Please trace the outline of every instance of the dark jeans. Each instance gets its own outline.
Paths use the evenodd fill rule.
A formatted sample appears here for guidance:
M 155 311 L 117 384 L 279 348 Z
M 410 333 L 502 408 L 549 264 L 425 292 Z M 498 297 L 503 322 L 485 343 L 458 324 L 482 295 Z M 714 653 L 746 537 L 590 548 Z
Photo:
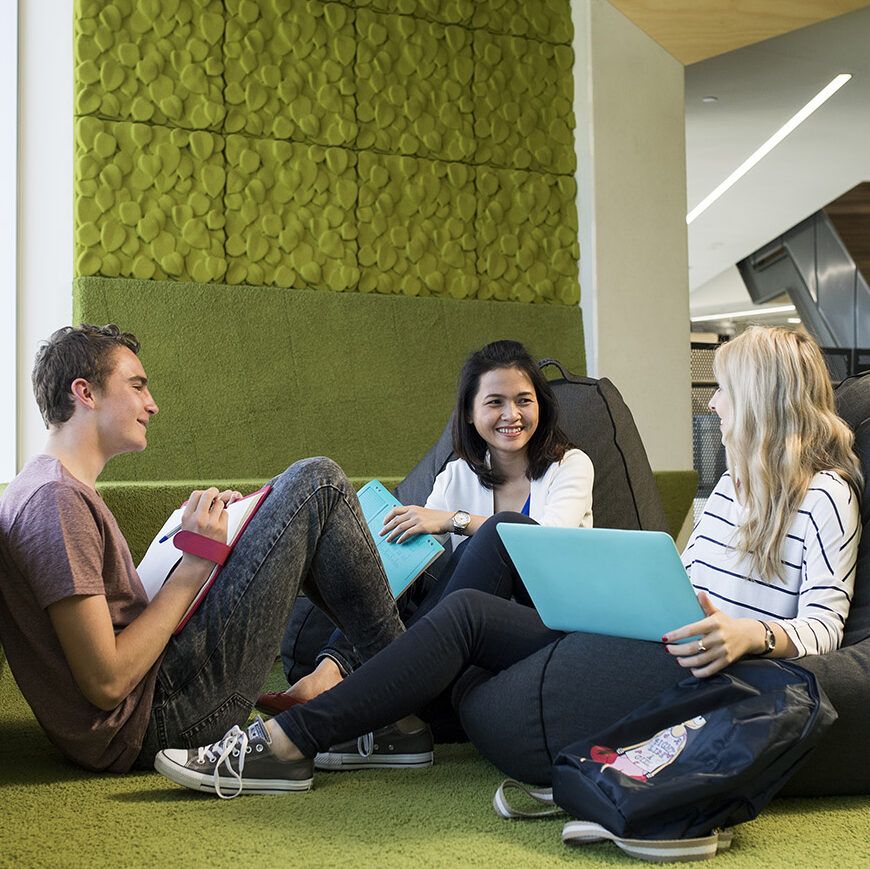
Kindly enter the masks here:
M 331 746 L 421 710 L 449 690 L 465 731 L 482 754 L 509 775 L 538 784 L 549 784 L 552 761 L 562 746 L 609 725 L 686 674 L 660 644 L 578 633 L 565 635 L 546 628 L 534 609 L 475 590 L 463 590 L 448 595 L 404 634 L 332 689 L 310 702 L 282 713 L 275 719 L 302 752 L 311 757 Z
M 369 658 L 404 631 L 381 564 L 352 487 L 341 469 L 331 459 L 317 458 L 297 462 L 272 481 L 272 489 L 200 607 L 179 635 L 170 640 L 159 668 L 149 727 L 136 766 L 151 768 L 155 753 L 165 747 L 194 747 L 220 739 L 228 729 L 246 719 L 274 661 L 277 647 L 300 589 L 346 629 L 363 658 Z
M 400 599 L 399 610 L 405 624 L 409 627 L 430 611 L 447 595 L 462 589 L 476 589 L 504 599 L 513 599 L 527 606 L 532 606 L 532 601 L 495 528 L 499 523 L 538 524 L 533 520 L 520 513 L 504 511 L 494 515 L 484 522 L 473 536 L 461 542 L 453 553 L 438 579 L 434 581 L 423 599 L 415 602 L 413 607 L 406 607 Z M 360 659 L 340 628 L 334 632 L 318 657 L 329 656 L 338 662 L 346 674 L 360 665 Z

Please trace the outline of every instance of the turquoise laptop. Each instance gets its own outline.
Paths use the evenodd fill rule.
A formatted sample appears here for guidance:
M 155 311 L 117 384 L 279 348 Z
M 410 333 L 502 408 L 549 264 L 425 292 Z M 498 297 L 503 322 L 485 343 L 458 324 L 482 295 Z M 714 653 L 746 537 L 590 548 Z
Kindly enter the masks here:
M 501 522 L 496 528 L 545 626 L 558 631 L 579 631 L 660 642 L 663 635 L 669 631 L 702 619 L 704 615 L 672 538 L 665 532 L 545 527 Z

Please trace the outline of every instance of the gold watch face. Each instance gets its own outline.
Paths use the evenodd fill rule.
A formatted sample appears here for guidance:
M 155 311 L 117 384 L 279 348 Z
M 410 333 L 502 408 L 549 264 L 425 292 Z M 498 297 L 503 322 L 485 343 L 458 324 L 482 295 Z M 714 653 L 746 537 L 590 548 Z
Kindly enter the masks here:
M 462 531 L 466 529 L 470 522 L 470 515 L 464 511 L 458 511 L 454 514 L 453 521 L 453 526 L 458 531 Z

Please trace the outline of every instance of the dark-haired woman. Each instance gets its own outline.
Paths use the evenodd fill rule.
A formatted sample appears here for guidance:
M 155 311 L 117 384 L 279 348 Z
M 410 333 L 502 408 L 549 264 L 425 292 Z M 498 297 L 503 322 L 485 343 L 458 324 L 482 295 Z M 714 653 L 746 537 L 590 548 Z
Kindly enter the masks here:
M 531 605 L 531 600 L 494 530 L 497 522 L 526 522 L 565 527 L 591 527 L 593 467 L 588 455 L 573 447 L 557 423 L 558 408 L 553 390 L 526 348 L 518 341 L 502 340 L 485 345 L 468 357 L 460 373 L 453 425 L 453 446 L 457 457 L 438 475 L 425 505 L 399 506 L 387 514 L 381 534 L 399 543 L 422 533 L 452 536 L 453 554 L 435 582 L 428 585 L 425 596 L 400 603 L 400 612 L 407 626 L 414 623 L 449 592 L 471 588 Z M 273 714 L 296 702 L 304 702 L 333 686 L 359 664 L 353 648 L 340 631 L 336 631 L 317 657 L 316 670 L 294 684 L 288 692 L 260 695 L 257 708 Z
M 591 527 L 593 468 L 589 456 L 572 446 L 557 424 L 557 405 L 552 389 L 522 344 L 504 339 L 487 345 L 469 356 L 460 375 L 453 429 L 453 444 L 458 458 L 448 464 L 438 476 L 425 506 L 398 506 L 387 515 L 382 533 L 398 543 L 420 533 L 453 534 L 454 549 L 460 555 L 465 547 L 464 538 L 474 536 L 494 514 L 508 512 L 525 515 L 540 524 L 567 527 Z M 511 588 L 485 588 L 501 597 L 526 593 L 518 586 Z M 479 586 L 471 577 L 456 577 L 451 588 Z M 459 559 L 446 570 L 455 575 Z

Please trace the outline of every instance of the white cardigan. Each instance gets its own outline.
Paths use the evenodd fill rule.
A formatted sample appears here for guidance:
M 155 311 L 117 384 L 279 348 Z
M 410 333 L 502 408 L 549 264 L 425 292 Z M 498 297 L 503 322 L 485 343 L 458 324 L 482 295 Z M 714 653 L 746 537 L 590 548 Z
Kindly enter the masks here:
M 592 462 L 584 452 L 578 449 L 571 449 L 565 453 L 561 461 L 552 463 L 542 477 L 531 481 L 529 516 L 542 525 L 566 527 L 591 527 L 593 523 L 592 504 L 592 492 L 594 473 Z M 435 480 L 432 492 L 426 502 L 425 508 L 449 511 L 464 510 L 470 513 L 488 517 L 494 514 L 494 491 L 485 488 L 464 460 L 457 459 L 447 464 Z M 454 548 L 465 538 L 458 535 L 452 535 Z

